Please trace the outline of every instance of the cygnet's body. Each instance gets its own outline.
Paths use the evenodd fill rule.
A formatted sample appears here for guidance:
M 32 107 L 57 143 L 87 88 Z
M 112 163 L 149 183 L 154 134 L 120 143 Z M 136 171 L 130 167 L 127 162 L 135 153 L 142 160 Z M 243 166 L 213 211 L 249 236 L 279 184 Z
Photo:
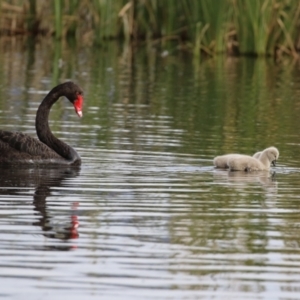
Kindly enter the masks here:
M 220 168 L 224 169 L 229 168 L 228 164 L 228 160 L 232 157 L 237 157 L 242 155 L 239 154 L 228 154 L 224 155 L 218 156 L 214 158 L 213 163 L 216 168 Z
M 228 161 L 230 159 L 235 159 L 241 156 L 245 156 L 246 155 L 236 154 L 225 154 L 227 155 L 223 155 L 215 157 L 213 161 L 215 167 L 218 168 L 226 169 L 229 168 Z M 260 155 L 263 152 L 257 152 L 252 156 L 258 159 Z
M 269 170 L 271 165 L 271 163 L 275 166 L 277 160 L 279 156 L 279 152 L 277 148 L 273 147 L 270 147 L 261 152 L 258 159 L 250 156 L 244 155 L 235 156 L 229 157 L 228 162 L 227 162 L 230 170 L 233 171 L 252 171 Z

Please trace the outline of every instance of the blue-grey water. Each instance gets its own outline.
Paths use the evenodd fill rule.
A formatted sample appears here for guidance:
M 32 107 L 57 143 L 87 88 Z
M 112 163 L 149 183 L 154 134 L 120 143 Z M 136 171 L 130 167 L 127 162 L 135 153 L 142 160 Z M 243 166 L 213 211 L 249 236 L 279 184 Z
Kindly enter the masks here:
M 63 99 L 52 109 L 50 126 L 55 134 L 76 148 L 82 158 L 82 166 L 78 168 L 61 167 L 33 168 L 19 166 L 0 168 L 0 297 L 6 299 L 117 299 L 300 299 L 300 157 L 300 99 L 300 78 L 299 63 L 288 59 L 278 62 L 268 59 L 218 57 L 196 62 L 188 54 L 171 52 L 167 57 L 160 56 L 163 50 L 149 46 L 134 48 L 108 43 L 98 48 L 54 44 L 50 41 L 38 41 L 33 47 L 21 41 L 12 39 L 0 41 L 0 47 L 3 54 L 0 58 L 0 125 L 2 129 L 22 131 L 35 136 L 34 124 L 35 112 L 41 100 L 55 84 L 69 80 L 77 82 L 85 92 L 84 116 L 79 120 L 67 101 Z M 215 170 L 212 165 L 213 157 L 222 153 L 236 152 L 252 154 L 269 146 L 276 146 L 280 152 L 278 164 L 271 172 L 244 173 Z

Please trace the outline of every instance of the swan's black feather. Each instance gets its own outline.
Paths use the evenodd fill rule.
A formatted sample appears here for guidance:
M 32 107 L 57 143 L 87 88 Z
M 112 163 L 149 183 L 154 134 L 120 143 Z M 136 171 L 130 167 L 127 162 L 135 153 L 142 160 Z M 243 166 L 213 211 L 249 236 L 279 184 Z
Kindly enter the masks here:
M 35 138 L 20 132 L 14 132 L 4 131 L 0 130 L 0 162 L 7 161 L 11 161 L 15 160 L 18 161 L 22 161 L 28 159 L 33 160 L 56 159 L 62 159 L 62 157 L 55 152 L 46 145 L 41 142 Z

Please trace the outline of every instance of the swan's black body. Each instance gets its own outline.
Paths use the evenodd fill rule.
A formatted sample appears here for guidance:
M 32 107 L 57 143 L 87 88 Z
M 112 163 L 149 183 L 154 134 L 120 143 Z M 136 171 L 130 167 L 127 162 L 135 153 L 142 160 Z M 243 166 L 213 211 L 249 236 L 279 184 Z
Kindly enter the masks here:
M 51 90 L 43 100 L 37 111 L 36 118 L 36 130 L 39 140 L 23 133 L 19 132 L 0 131 L 0 164 L 27 164 L 56 164 L 81 165 L 81 159 L 77 152 L 73 148 L 57 138 L 51 132 L 48 122 L 49 113 L 52 106 L 61 96 L 65 96 L 74 106 L 77 114 L 81 117 L 82 115 L 81 109 L 83 100 L 82 96 L 83 92 L 80 87 L 72 82 L 67 82 L 57 86 Z

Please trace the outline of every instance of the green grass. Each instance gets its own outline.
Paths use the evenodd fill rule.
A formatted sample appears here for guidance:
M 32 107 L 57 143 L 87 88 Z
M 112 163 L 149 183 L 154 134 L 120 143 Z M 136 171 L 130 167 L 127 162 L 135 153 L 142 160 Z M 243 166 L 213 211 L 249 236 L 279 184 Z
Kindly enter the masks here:
M 108 39 L 123 39 L 127 41 L 139 41 L 152 40 L 156 43 L 175 39 L 180 47 L 194 53 L 195 57 L 199 57 L 203 52 L 207 55 L 214 55 L 218 53 L 262 55 L 277 55 L 288 54 L 297 57 L 297 50 L 300 46 L 299 38 L 300 14 L 300 2 L 289 0 L 150 0 L 38 0 L 0 0 L 0 34 L 41 34 L 55 36 L 56 39 L 63 39 L 67 36 L 75 38 L 83 43 L 95 43 L 99 44 Z

